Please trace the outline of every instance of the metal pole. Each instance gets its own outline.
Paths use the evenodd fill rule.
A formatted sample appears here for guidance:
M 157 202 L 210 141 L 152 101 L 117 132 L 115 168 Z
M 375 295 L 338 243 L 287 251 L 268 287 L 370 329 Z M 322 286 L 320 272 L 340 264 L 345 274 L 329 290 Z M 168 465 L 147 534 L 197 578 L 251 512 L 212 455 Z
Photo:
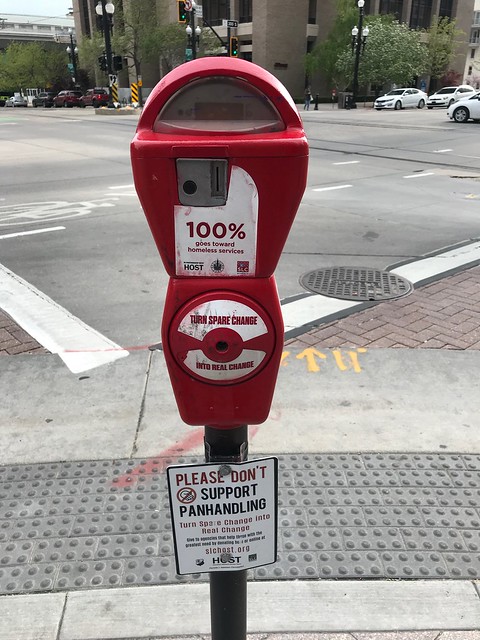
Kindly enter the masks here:
M 113 75 L 112 60 L 112 53 L 110 33 L 110 25 L 108 15 L 106 9 L 106 0 L 101 0 L 102 12 L 102 22 L 104 34 L 105 44 L 105 49 L 107 65 L 107 71 L 109 78 L 109 99 L 108 108 L 114 108 L 113 101 L 111 83 L 111 76 Z
M 356 41 L 355 58 L 354 76 L 353 83 L 353 92 L 352 99 L 351 108 L 357 108 L 358 84 L 358 79 L 360 56 L 361 52 L 362 40 L 363 20 L 364 12 L 363 6 L 359 6 L 359 19 L 358 32 Z
M 211 640 L 246 640 L 247 612 L 247 571 L 232 571 L 210 572 L 211 635 Z M 248 428 L 246 424 L 233 429 L 216 429 L 212 427 L 205 426 L 205 462 L 228 463 L 246 462 L 248 455 Z
M 70 40 L 71 56 L 73 68 L 73 82 L 75 86 L 77 75 L 77 71 L 76 58 L 75 47 L 73 39 L 73 35 L 70 31 Z
M 192 9 L 190 13 L 191 18 L 190 21 L 190 26 L 192 30 L 191 40 L 192 46 L 192 59 L 195 60 L 197 56 L 197 47 L 196 38 L 195 27 L 196 29 L 195 20 L 195 9 L 193 6 Z

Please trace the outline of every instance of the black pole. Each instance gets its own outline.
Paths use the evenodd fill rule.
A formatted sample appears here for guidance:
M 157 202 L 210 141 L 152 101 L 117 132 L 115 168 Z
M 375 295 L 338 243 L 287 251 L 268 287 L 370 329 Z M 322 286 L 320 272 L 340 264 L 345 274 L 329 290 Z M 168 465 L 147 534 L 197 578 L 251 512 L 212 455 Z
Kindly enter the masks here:
M 192 59 L 196 60 L 197 54 L 197 48 L 195 28 L 196 28 L 195 21 L 195 8 L 193 7 L 190 13 L 190 25 L 192 32 L 191 36 L 192 54 Z
M 211 639 L 212 640 L 246 640 L 247 612 L 247 570 L 210 572 Z M 205 461 L 225 464 L 242 462 L 247 460 L 248 454 L 248 428 L 246 424 L 233 429 L 216 429 L 212 427 L 205 426 Z
M 353 87 L 353 93 L 352 97 L 351 108 L 357 108 L 358 86 L 358 81 L 359 65 L 361 52 L 364 9 L 362 5 L 359 8 L 359 19 L 358 32 L 356 37 L 355 60 L 354 72 Z
M 73 83 L 75 87 L 75 85 L 77 77 L 77 71 L 76 58 L 75 47 L 73 39 L 73 33 L 71 32 L 68 34 L 70 35 L 70 39 L 71 57 L 73 68 Z
M 105 48 L 107 67 L 107 71 L 109 79 L 109 97 L 108 108 L 114 108 L 111 84 L 111 76 L 113 75 L 112 58 L 112 52 L 110 32 L 110 27 L 108 15 L 106 9 L 106 0 L 101 0 L 102 12 L 102 21 L 105 43 Z

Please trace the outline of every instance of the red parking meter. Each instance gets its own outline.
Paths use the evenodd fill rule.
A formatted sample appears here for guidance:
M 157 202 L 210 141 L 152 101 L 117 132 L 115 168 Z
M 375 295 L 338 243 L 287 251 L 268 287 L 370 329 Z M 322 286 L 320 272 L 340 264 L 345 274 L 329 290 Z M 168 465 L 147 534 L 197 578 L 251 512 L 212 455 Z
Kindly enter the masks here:
M 162 327 L 162 341 L 168 370 L 182 419 L 189 424 L 226 428 L 263 422 L 268 416 L 283 346 L 283 322 L 273 274 L 305 188 L 308 162 L 308 147 L 296 106 L 282 84 L 268 72 L 252 63 L 232 58 L 202 58 L 180 66 L 163 78 L 146 101 L 131 148 L 135 187 L 169 277 Z

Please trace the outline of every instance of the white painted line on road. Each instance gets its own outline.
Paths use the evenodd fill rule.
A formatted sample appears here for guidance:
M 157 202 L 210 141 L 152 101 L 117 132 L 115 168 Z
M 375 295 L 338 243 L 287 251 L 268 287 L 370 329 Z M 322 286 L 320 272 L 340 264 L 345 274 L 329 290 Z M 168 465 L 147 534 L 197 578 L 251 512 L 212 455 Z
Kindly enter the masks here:
M 134 184 L 129 184 L 129 185 L 111 186 L 110 185 L 109 189 L 125 189 L 134 188 Z
M 19 123 L 15 122 L 0 122 L 0 126 L 15 126 Z
M 0 264 L 0 290 L 2 294 L 2 309 L 8 314 L 28 333 L 43 346 L 53 353 L 58 354 L 72 373 L 80 373 L 128 356 L 128 352 L 74 316 L 32 285 L 5 267 Z
M 450 152 L 453 150 L 451 149 L 442 149 L 440 150 L 435 150 L 434 153 L 443 153 Z
M 137 196 L 136 192 L 132 193 L 119 193 L 117 192 L 114 197 L 110 195 L 112 194 L 106 193 L 102 195 L 109 196 L 113 199 L 118 200 L 120 196 L 121 197 L 137 197 Z
M 436 174 L 433 172 L 428 172 L 424 173 L 420 173 L 404 176 L 402 176 L 406 179 L 407 179 L 430 176 Z
M 343 189 L 352 187 L 354 185 L 348 184 L 344 184 L 346 185 L 341 185 L 333 186 L 329 187 L 317 188 L 312 189 L 313 191 L 318 192 L 328 191 L 335 190 Z
M 336 166 L 345 165 L 356 164 L 360 162 L 359 160 L 351 160 L 353 161 L 335 162 L 334 161 L 333 165 L 338 165 Z
M 421 259 L 417 261 L 406 264 L 392 270 L 392 272 L 408 279 L 414 284 L 440 274 L 473 262 L 480 260 L 480 242 L 479 241 L 447 251 L 443 253 Z
M 61 226 L 55 227 L 50 228 L 40 229 L 15 233 L 0 235 L 0 239 L 14 238 L 17 237 L 32 235 L 40 234 L 54 231 L 65 230 L 65 227 Z
M 440 254 L 420 259 L 391 270 L 391 272 L 403 277 L 415 284 L 466 265 L 480 261 L 480 240 L 466 245 L 455 248 Z M 285 300 L 281 308 L 285 327 L 285 333 L 289 332 L 304 326 L 310 326 L 330 316 L 355 307 L 361 307 L 362 302 L 343 300 L 314 294 L 289 302 Z
M 293 330 L 322 318 L 356 306 L 360 306 L 361 302 L 342 300 L 319 295 L 312 295 L 286 304 L 281 307 L 282 311 L 285 332 Z

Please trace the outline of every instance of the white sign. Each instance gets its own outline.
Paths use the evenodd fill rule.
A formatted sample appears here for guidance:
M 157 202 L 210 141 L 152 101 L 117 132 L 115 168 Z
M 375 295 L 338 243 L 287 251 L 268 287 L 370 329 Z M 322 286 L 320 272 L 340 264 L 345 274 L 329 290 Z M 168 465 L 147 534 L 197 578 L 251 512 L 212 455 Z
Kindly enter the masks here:
M 174 536 L 177 573 L 182 574 L 240 570 L 271 564 L 276 561 L 277 545 L 277 496 L 278 462 L 277 458 L 266 458 L 238 464 L 213 464 L 172 466 L 167 469 L 167 475 Z
M 117 83 L 117 75 L 113 74 L 110 74 L 109 77 L 109 86 L 113 86 L 112 85 Z
M 258 193 L 255 183 L 249 174 L 240 167 L 232 166 L 227 202 L 224 206 L 202 207 L 175 205 L 174 212 L 175 221 L 176 275 L 205 277 L 222 276 L 241 276 L 250 277 L 255 276 L 258 208 Z
M 195 8 L 195 11 L 196 17 L 201 18 L 203 18 L 203 6 L 197 4 Z
M 221 328 L 227 328 L 236 332 L 244 343 L 254 338 L 268 334 L 268 329 L 264 321 L 258 313 L 248 306 L 234 300 L 211 300 L 189 310 L 180 322 L 177 332 L 196 339 L 201 342 L 208 338 L 208 334 Z M 200 377 L 212 381 L 236 380 L 252 374 L 261 365 L 265 358 L 267 351 L 256 349 L 256 350 L 245 348 L 236 353 L 231 361 L 221 362 L 212 360 L 206 356 L 199 342 L 199 348 L 188 350 L 182 362 L 185 367 Z

